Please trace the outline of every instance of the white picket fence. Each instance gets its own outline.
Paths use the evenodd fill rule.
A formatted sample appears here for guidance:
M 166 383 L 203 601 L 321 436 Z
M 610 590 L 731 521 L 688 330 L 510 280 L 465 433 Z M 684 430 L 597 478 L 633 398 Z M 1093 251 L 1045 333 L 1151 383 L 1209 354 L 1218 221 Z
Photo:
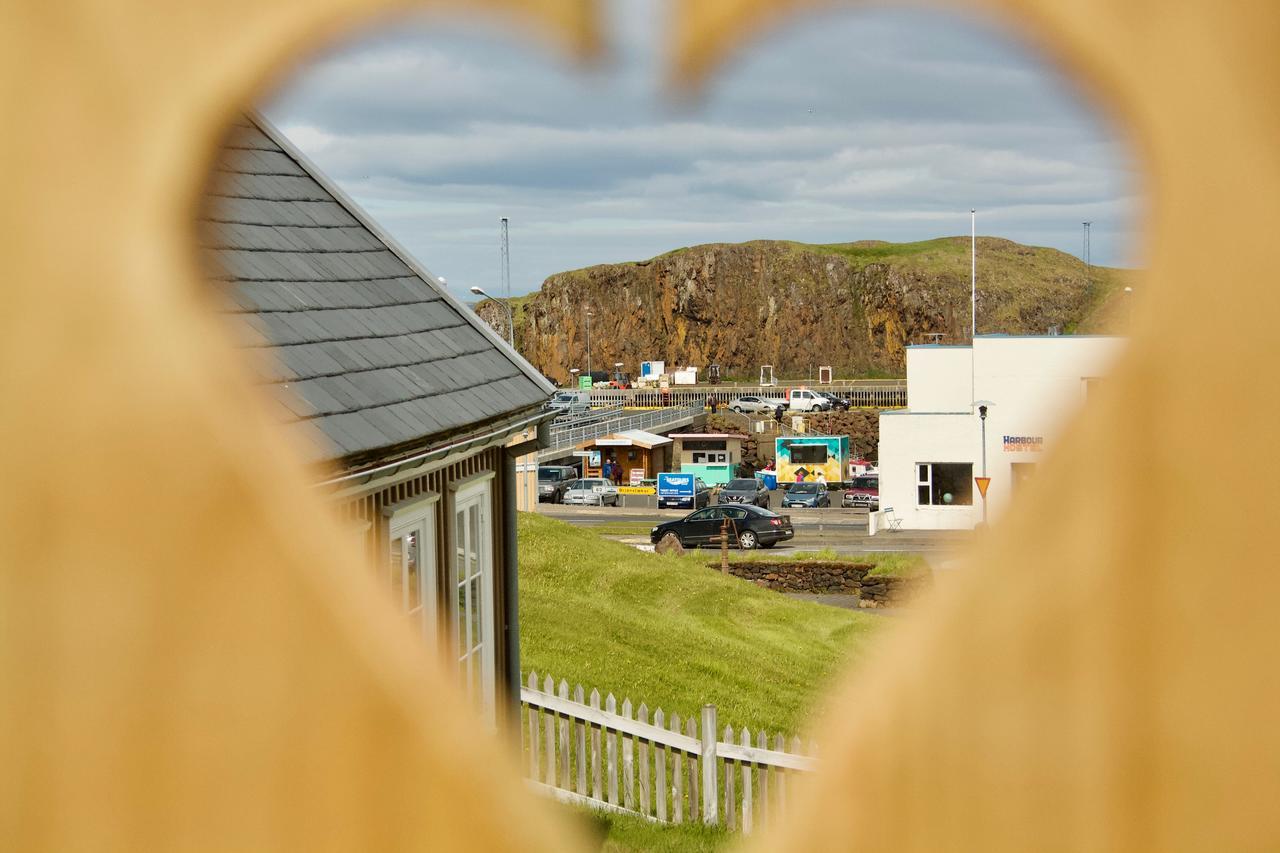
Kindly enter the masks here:
M 545 676 L 540 685 L 537 673 L 530 673 L 521 692 L 524 746 L 530 783 L 556 798 L 605 810 L 634 814 L 656 822 L 721 824 L 749 834 L 786 807 L 790 776 L 814 769 L 814 758 L 803 754 L 800 739 L 775 735 L 772 744 L 764 731 L 753 734 L 744 728 L 737 733 L 728 725 L 719 733 L 715 706 L 703 706 L 699 720 L 655 710 L 651 716 L 646 703 L 635 709 L 628 698 L 619 705 L 611 693 L 603 700 L 594 688 L 586 699 L 581 684 L 571 690 L 566 681 Z

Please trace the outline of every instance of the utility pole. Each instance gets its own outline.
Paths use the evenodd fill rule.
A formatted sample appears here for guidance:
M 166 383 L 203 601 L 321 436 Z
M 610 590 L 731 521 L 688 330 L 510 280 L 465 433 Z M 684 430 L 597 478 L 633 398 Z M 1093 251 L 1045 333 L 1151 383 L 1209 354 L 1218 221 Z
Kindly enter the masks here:
M 976 336 L 976 209 L 971 209 L 971 342 Z
M 509 302 L 511 297 L 510 286 L 510 265 L 508 217 L 502 217 L 500 234 L 501 248 L 501 268 L 500 272 L 501 280 L 501 291 Z
M 590 334 L 592 312 L 589 309 L 586 313 L 586 338 L 587 360 L 587 375 L 591 376 L 591 339 Z
M 1085 221 L 1082 223 L 1083 229 L 1083 256 L 1086 266 L 1086 287 L 1091 290 L 1091 221 Z

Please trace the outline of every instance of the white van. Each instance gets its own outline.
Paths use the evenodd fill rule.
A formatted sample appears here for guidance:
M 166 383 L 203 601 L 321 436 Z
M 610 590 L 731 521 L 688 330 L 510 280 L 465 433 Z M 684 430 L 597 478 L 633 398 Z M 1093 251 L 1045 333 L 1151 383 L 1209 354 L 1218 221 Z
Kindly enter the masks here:
M 577 413 L 590 411 L 590 392 L 585 390 L 565 390 L 557 393 L 548 403 L 548 408 L 566 413 Z
M 831 408 L 831 402 L 817 392 L 806 389 L 792 389 L 788 396 L 788 407 L 793 411 L 825 411 Z

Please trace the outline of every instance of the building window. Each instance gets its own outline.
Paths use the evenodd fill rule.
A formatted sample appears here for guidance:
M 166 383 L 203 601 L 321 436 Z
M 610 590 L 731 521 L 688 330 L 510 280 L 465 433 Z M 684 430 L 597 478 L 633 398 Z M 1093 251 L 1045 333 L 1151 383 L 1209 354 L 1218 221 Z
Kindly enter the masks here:
M 437 620 L 436 497 L 432 497 L 391 515 L 389 556 L 385 579 L 393 598 L 414 624 L 414 628 L 430 643 L 436 640 Z
M 917 504 L 921 506 L 971 506 L 973 502 L 972 497 L 972 476 L 973 467 L 971 463 L 917 463 Z
M 464 688 L 491 721 L 495 717 L 495 648 L 494 579 L 490 484 L 487 480 L 459 489 L 454 502 L 453 547 L 454 562 L 451 571 L 451 621 L 458 664 Z
M 828 449 L 826 445 L 818 444 L 796 444 L 790 446 L 790 459 L 792 464 L 825 464 L 828 459 Z
M 691 460 L 692 464 L 707 464 L 728 463 L 728 452 L 695 452 L 691 454 Z

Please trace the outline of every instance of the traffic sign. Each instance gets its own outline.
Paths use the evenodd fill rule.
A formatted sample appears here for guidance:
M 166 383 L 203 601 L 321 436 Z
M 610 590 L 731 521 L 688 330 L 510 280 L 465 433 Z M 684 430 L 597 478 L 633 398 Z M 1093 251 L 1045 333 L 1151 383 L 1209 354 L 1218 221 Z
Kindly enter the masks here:
M 985 499 L 991 479 L 990 477 L 975 477 L 974 479 L 981 496 Z

